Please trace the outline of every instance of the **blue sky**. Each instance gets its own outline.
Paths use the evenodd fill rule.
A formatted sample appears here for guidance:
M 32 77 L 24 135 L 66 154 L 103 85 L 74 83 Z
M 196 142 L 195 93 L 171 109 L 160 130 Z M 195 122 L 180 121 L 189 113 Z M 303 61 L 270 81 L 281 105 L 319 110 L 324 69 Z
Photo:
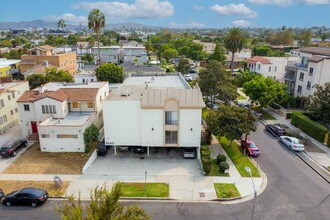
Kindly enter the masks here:
M 27 21 L 37 19 L 42 19 L 48 21 L 57 21 L 62 18 L 68 23 L 73 24 L 86 24 L 89 11 L 94 8 L 99 8 L 106 16 L 106 23 L 134 22 L 149 25 L 158 25 L 166 27 L 191 28 L 197 27 L 202 28 L 210 27 L 215 28 L 219 28 L 236 26 L 243 27 L 280 27 L 285 24 L 288 27 L 293 27 L 330 26 L 330 0 L 234 0 L 230 1 L 226 0 L 118 0 L 114 1 L 108 0 L 97 1 L 81 0 L 0 0 L 1 9 L 0 21 Z

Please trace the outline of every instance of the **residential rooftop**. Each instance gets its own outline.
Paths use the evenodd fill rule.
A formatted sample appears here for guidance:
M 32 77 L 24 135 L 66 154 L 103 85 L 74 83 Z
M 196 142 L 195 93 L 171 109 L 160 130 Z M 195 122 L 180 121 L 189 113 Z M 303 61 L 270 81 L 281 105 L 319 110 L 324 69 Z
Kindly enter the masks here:
M 90 119 L 91 115 L 91 113 L 81 113 L 77 112 L 79 113 L 72 113 L 68 114 L 65 118 L 57 119 L 51 117 L 43 121 L 38 125 L 41 126 L 48 126 L 61 127 L 65 126 L 72 127 L 80 127 L 84 125 Z
M 10 90 L 14 87 L 21 84 L 26 83 L 26 81 L 22 81 L 18 82 L 12 82 L 4 83 L 0 83 L 0 94 L 6 91 L 6 90 Z
M 100 88 L 106 84 L 108 82 L 97 81 L 99 82 L 88 82 L 88 84 L 84 83 L 74 83 L 56 82 L 51 82 L 44 85 L 45 89 L 45 90 L 50 91 L 55 91 L 61 88 Z M 33 90 L 38 90 L 38 88 L 37 88 Z
M 9 60 L 5 58 L 0 58 L 0 67 L 7 66 L 9 66 L 20 62 L 20 60 Z
M 185 81 L 181 75 L 177 74 L 170 74 L 172 75 L 156 76 L 135 76 L 127 78 L 122 85 L 122 87 L 126 87 L 131 86 L 140 87 L 145 88 L 143 87 L 154 88 L 173 88 L 190 89 L 190 88 L 189 84 Z
M 309 53 L 314 54 L 312 55 L 317 55 L 330 56 L 330 48 L 328 47 L 306 47 L 308 48 L 303 48 L 299 49 L 300 52 Z

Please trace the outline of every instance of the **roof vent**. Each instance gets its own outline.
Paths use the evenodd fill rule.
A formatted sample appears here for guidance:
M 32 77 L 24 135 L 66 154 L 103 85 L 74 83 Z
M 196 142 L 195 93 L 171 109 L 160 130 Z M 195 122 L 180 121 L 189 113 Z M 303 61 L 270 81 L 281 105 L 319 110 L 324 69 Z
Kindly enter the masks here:
M 123 93 L 122 92 L 121 97 L 126 97 L 127 95 Z
M 43 85 L 41 85 L 38 90 L 40 94 L 44 93 L 46 89 L 47 88 Z

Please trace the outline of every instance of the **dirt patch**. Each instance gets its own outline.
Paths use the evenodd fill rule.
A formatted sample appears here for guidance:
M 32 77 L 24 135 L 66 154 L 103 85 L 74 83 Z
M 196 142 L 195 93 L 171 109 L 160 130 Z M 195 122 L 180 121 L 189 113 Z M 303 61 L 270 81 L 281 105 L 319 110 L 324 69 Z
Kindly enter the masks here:
M 305 151 L 309 152 L 322 153 L 326 153 L 326 152 L 322 150 L 322 149 L 315 145 L 311 143 L 306 144 L 304 145 L 305 149 Z
M 49 196 L 64 196 L 67 188 L 69 184 L 69 182 L 62 182 L 62 186 L 61 188 L 57 188 L 54 183 L 55 182 L 47 181 L 0 181 L 0 188 L 4 191 L 5 195 L 13 191 L 23 189 L 21 188 L 33 187 L 40 188 L 46 190 L 49 194 Z
M 93 146 L 88 154 L 82 153 L 70 153 L 64 152 L 59 153 L 41 152 L 39 143 L 37 142 L 28 149 L 7 168 L 3 173 L 6 174 L 81 174 L 83 167 L 96 147 L 97 143 L 93 143 Z

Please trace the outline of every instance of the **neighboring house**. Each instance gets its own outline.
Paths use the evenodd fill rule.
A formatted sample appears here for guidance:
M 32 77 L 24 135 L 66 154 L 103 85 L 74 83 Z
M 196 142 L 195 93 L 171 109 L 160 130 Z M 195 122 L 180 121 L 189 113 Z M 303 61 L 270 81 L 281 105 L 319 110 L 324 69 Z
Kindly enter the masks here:
M 288 63 L 293 62 L 297 62 L 299 58 L 295 57 L 266 57 L 256 56 L 249 59 L 245 61 L 247 61 L 247 65 L 249 69 L 251 72 L 255 72 L 261 74 L 265 77 L 273 78 L 274 79 L 279 81 L 283 81 L 285 73 L 285 69 Z
M 34 74 L 45 74 L 47 70 L 48 69 L 55 68 L 59 68 L 56 66 L 52 65 L 48 63 L 49 62 L 45 60 L 42 64 L 38 65 L 35 66 L 29 69 L 28 69 L 23 73 L 21 74 L 23 75 L 25 80 L 27 80 L 27 77 Z
M 298 60 L 297 62 L 292 62 L 287 65 L 285 76 L 285 83 L 287 86 L 287 91 L 290 95 L 295 96 L 304 96 L 306 97 L 313 94 L 316 90 L 314 86 L 317 84 L 322 85 L 330 81 L 330 76 L 329 72 L 330 68 L 330 48 L 320 47 L 309 47 L 305 48 L 302 48 L 298 50 L 294 50 L 290 51 L 291 55 L 297 56 Z
M 125 63 L 120 66 L 124 69 L 123 70 L 125 78 L 133 76 L 147 76 L 152 75 L 150 76 L 157 75 L 165 75 L 166 73 L 166 69 L 151 65 L 143 65 L 131 63 Z
M 74 82 L 77 83 L 83 83 L 96 82 L 97 80 L 95 73 L 95 71 L 89 70 L 90 71 L 84 70 L 82 70 L 74 76 Z
M 240 51 L 235 53 L 235 57 L 240 58 L 244 60 L 252 58 L 251 57 L 251 55 L 252 53 L 250 49 L 243 49 Z M 228 54 L 231 58 L 231 52 L 228 52 Z
M 29 90 L 29 85 L 27 81 L 20 81 L 22 82 L 17 82 L 1 83 L 0 86 L 0 134 L 4 133 L 9 129 L 19 123 L 19 116 L 17 104 L 16 102 L 18 99 L 24 92 Z
M 215 49 L 216 45 L 215 43 L 202 42 L 198 40 L 193 40 L 193 43 L 199 44 L 203 45 L 203 51 L 207 52 L 208 53 L 213 54 Z
M 140 146 L 147 147 L 147 154 L 151 148 L 161 148 L 166 147 L 170 148 L 185 147 L 195 147 L 198 155 L 201 139 L 201 119 L 202 109 L 205 105 L 201 92 L 198 86 L 191 88 L 184 79 L 181 74 L 173 74 L 164 76 L 140 76 L 127 78 L 121 86 L 117 89 L 112 91 L 104 101 L 104 125 L 105 143 L 114 147 L 116 153 L 118 146 Z
M 135 44 L 129 44 L 125 45 L 121 46 L 123 47 L 117 46 L 100 46 L 100 50 L 101 62 L 104 63 L 113 63 L 117 64 L 124 63 L 134 63 L 132 62 L 141 63 L 146 63 L 148 60 L 147 53 L 144 46 L 143 45 Z M 98 58 L 98 48 L 93 46 L 92 51 L 92 55 L 94 56 L 95 64 Z
M 5 58 L 0 58 L 0 77 L 7 77 L 18 76 L 19 70 L 20 60 L 8 60 Z
M 25 72 L 29 69 L 38 65 L 43 64 L 44 61 L 48 61 L 48 63 L 71 73 L 71 74 L 75 74 L 77 69 L 76 54 L 75 52 L 71 52 L 65 53 L 62 50 L 62 53 L 55 53 L 54 49 L 56 48 L 50 46 L 44 45 L 46 46 L 39 46 L 29 50 L 27 55 L 22 55 L 21 58 L 21 63 L 20 67 L 21 73 Z
M 20 116 L 22 133 L 24 137 L 30 135 L 34 136 L 38 134 L 41 151 L 52 152 L 85 152 L 84 135 L 85 129 L 94 123 L 99 129 L 103 124 L 102 100 L 109 95 L 108 82 L 96 82 L 86 84 L 62 83 L 50 83 L 31 91 L 26 91 L 17 101 L 18 108 Z
M 244 65 L 242 63 L 243 59 L 236 56 L 234 56 L 234 65 L 233 72 L 237 72 L 244 69 Z M 231 71 L 231 63 L 232 59 L 231 55 L 227 55 L 226 53 L 225 57 L 226 55 L 226 62 L 225 67 L 227 71 Z

